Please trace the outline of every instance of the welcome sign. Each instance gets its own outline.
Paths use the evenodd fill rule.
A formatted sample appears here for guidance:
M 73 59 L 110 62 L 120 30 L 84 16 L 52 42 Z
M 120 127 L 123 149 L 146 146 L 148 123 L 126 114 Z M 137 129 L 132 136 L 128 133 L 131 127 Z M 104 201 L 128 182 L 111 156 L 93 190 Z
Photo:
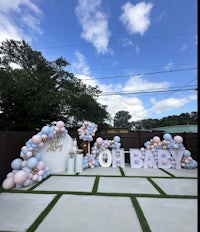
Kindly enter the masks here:
M 73 140 L 71 136 L 67 134 L 65 136 L 61 137 L 55 137 L 50 139 L 45 143 L 43 147 L 39 149 L 40 151 L 41 156 L 41 160 L 48 166 L 51 173 L 55 173 L 65 171 L 68 165 L 69 153 L 70 149 L 71 149 L 73 144 Z

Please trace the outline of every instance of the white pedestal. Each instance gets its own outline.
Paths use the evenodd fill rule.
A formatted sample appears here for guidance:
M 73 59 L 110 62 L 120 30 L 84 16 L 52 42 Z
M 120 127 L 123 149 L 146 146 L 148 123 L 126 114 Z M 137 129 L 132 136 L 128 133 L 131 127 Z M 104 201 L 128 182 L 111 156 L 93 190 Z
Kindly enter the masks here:
M 75 170 L 76 173 L 82 173 L 83 171 L 83 154 L 76 154 Z
M 73 157 L 74 158 L 69 158 L 68 161 L 68 169 L 67 170 L 68 174 L 74 174 L 75 170 L 74 171 L 75 167 L 75 158 Z

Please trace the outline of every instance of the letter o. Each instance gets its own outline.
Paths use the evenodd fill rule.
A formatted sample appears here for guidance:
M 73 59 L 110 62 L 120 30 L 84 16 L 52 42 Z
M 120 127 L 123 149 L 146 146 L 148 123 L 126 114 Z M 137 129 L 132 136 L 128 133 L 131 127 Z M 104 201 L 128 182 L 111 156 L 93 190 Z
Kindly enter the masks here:
M 110 167 L 112 163 L 112 155 L 110 150 L 106 149 L 102 151 L 99 153 L 99 162 L 102 167 Z M 107 161 L 106 163 L 103 159 L 103 155 L 105 155 L 106 154 L 108 158 Z

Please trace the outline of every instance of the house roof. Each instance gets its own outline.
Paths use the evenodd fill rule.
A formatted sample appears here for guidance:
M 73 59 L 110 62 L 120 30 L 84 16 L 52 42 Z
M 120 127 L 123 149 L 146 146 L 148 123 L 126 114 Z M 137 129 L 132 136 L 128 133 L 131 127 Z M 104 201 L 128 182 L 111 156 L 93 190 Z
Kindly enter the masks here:
M 192 133 L 196 133 L 198 132 L 198 128 L 197 125 L 178 125 L 174 126 L 170 126 L 162 127 L 153 128 L 152 131 L 164 131 L 168 133 L 185 133 L 183 132 Z

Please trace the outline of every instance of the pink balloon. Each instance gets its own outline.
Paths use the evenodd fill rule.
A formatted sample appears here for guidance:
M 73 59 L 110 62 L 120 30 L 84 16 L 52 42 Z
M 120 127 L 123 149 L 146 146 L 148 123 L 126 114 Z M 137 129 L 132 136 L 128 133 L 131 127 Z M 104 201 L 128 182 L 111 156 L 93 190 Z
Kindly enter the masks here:
M 13 177 L 8 177 L 3 181 L 2 186 L 4 189 L 10 189 L 14 187 L 15 185 L 15 183 Z
M 97 144 L 100 144 L 98 145 L 102 144 L 103 140 L 101 137 L 98 137 L 96 140 Z
M 42 171 L 44 170 L 40 170 L 38 173 L 39 176 L 42 176 L 44 172 Z
M 31 173 L 29 173 L 28 177 L 30 180 L 33 176 L 33 174 Z
M 28 151 L 26 154 L 27 157 L 30 157 L 34 154 L 30 151 Z
M 13 177 L 15 175 L 11 172 L 10 171 L 7 175 L 7 177 Z
M 154 144 L 155 143 L 159 143 L 160 142 L 160 138 L 158 136 L 154 136 L 153 139 Z
M 63 121 L 58 121 L 56 124 L 57 127 L 60 128 L 64 127 L 65 125 Z
M 45 134 L 43 134 L 42 137 L 42 139 L 47 139 L 48 136 Z
M 38 147 L 40 147 L 44 146 L 44 142 L 40 142 L 38 145 Z
M 14 182 L 17 184 L 21 184 L 25 181 L 27 177 L 27 173 L 25 171 L 21 170 L 19 171 L 15 174 L 13 178 L 14 178 Z
M 26 186 L 24 187 L 29 186 L 30 180 L 28 179 L 26 179 L 23 184 L 23 186 Z
M 26 160 L 22 161 L 21 165 L 22 167 L 26 167 Z
M 42 180 L 42 176 L 38 176 L 37 181 L 38 182 L 40 182 Z
M 33 181 L 37 181 L 38 177 L 37 173 L 36 175 L 35 173 L 32 178 Z
M 25 158 L 27 156 L 22 152 L 21 151 L 20 156 L 21 158 Z
M 40 170 L 44 169 L 45 165 L 43 161 L 39 161 L 37 165 L 37 169 Z
M 173 138 L 175 143 L 177 144 L 181 144 L 183 142 L 183 138 L 181 136 L 177 135 Z
M 36 144 L 40 144 L 38 143 L 42 142 L 42 137 L 39 135 L 34 135 L 32 138 L 32 142 Z

